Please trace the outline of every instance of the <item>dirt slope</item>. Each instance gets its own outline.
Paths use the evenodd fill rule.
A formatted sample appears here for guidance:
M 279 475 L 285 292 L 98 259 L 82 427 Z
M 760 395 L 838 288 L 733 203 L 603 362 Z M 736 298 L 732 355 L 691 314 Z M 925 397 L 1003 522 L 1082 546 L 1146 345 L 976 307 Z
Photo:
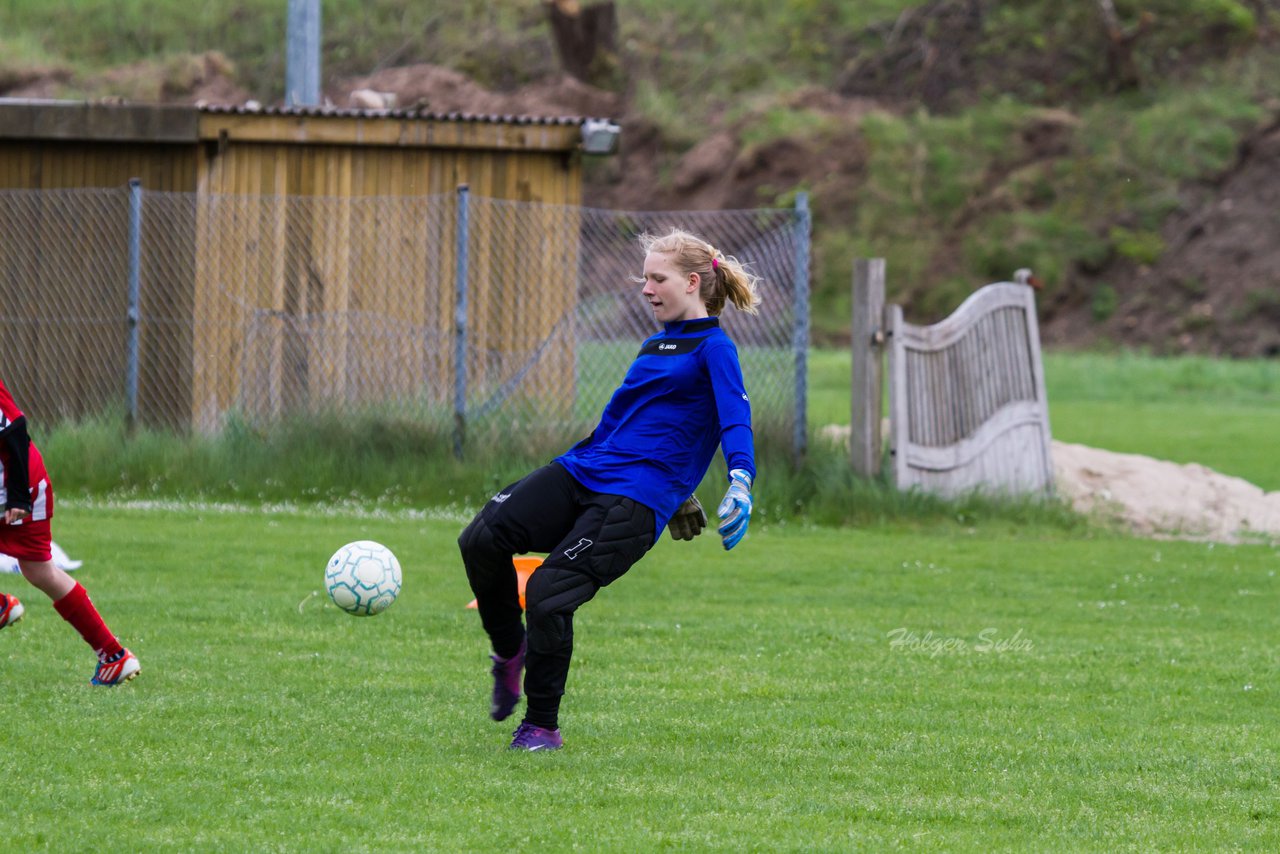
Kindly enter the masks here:
M 1079 276 L 1056 306 L 1051 306 L 1043 337 L 1047 344 L 1081 345 L 1104 338 L 1125 344 L 1146 345 L 1173 352 L 1189 350 L 1235 356 L 1280 356 L 1280 109 L 1277 117 L 1242 144 L 1235 164 L 1211 183 L 1187 188 L 1183 210 L 1166 221 L 1162 234 L 1166 249 L 1156 264 L 1149 267 L 1116 262 L 1092 277 Z M 1120 298 L 1113 316 L 1098 325 L 1090 315 L 1089 299 L 1097 280 L 1115 283 Z

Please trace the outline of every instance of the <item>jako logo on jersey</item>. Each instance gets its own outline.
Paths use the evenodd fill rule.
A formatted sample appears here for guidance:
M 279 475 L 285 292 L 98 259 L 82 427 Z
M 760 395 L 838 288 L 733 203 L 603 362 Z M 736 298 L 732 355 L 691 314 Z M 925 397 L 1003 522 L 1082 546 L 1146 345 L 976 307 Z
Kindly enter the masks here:
M 657 348 L 661 351 L 673 350 L 677 349 L 677 344 L 659 344 Z
M 510 497 L 510 493 L 499 493 L 490 500 L 494 503 L 503 503 Z
M 749 398 L 747 394 L 743 392 L 742 397 L 742 399 L 749 402 Z
M 576 558 L 578 554 L 592 545 L 593 541 L 582 537 L 575 545 L 565 550 L 564 554 L 572 560 Z

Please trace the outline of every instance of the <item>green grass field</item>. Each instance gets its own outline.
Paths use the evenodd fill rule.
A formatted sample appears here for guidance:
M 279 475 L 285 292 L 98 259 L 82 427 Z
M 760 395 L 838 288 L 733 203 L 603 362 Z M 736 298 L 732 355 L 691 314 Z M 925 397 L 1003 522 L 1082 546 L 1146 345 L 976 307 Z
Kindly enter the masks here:
M 443 514 L 194 509 L 141 509 L 72 501 L 59 510 L 58 539 L 87 564 L 77 575 L 144 665 L 140 678 L 120 689 L 92 689 L 90 653 L 38 595 L 27 590 L 28 619 L 0 634 L 3 805 L 8 850 L 653 850 L 880 850 L 1071 850 L 1272 849 L 1280 847 L 1277 618 L 1277 549 L 1066 536 L 1056 531 L 760 529 L 730 555 L 707 535 L 691 544 L 663 541 L 643 563 L 578 613 L 578 650 L 561 721 L 567 748 L 555 755 L 514 755 L 504 750 L 513 725 L 487 719 L 486 650 L 453 543 L 461 521 Z M 349 618 L 317 596 L 326 558 L 343 541 L 365 537 L 387 542 L 400 556 L 407 577 L 399 603 L 378 618 Z
M 1120 452 L 1139 453 L 1181 463 L 1197 463 L 1247 480 L 1269 491 L 1280 490 L 1280 457 L 1269 437 L 1280 436 L 1280 362 L 1273 360 L 1232 361 L 1193 357 L 1159 359 L 1129 355 L 1052 354 L 1046 357 L 1046 383 L 1049 389 L 1051 427 L 1055 438 Z

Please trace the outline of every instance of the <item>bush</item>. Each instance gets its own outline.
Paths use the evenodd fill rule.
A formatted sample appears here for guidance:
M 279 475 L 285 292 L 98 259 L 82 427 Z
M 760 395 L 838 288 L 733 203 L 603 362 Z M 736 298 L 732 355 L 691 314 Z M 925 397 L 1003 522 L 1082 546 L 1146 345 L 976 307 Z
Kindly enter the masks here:
M 1113 227 L 1108 234 L 1117 254 L 1138 264 L 1151 265 L 1157 261 L 1164 250 L 1164 242 L 1159 234 L 1148 231 L 1135 231 L 1119 227 Z
M 1095 288 L 1090 302 L 1091 314 L 1095 322 L 1102 323 L 1109 319 L 1117 309 L 1119 300 L 1116 290 L 1111 286 L 1105 283 L 1099 283 Z

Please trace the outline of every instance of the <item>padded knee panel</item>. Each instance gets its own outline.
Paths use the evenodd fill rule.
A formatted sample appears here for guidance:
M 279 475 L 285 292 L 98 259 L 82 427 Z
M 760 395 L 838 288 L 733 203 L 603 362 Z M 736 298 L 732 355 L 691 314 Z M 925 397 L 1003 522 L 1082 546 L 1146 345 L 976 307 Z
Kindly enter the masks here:
M 496 540 L 493 530 L 482 513 L 477 515 L 459 536 L 458 543 L 465 568 L 474 590 L 482 580 L 479 576 L 487 576 L 494 572 L 494 567 L 511 567 L 510 552 L 504 552 Z
M 526 590 L 526 617 L 530 647 L 541 653 L 553 652 L 572 640 L 572 615 L 580 605 L 591 599 L 599 589 L 590 577 L 582 573 L 544 564 L 530 576 Z
M 461 533 L 457 541 L 460 550 L 465 560 L 478 550 L 487 551 L 492 550 L 493 540 L 492 533 L 484 519 L 482 513 L 476 515 L 470 523 Z

